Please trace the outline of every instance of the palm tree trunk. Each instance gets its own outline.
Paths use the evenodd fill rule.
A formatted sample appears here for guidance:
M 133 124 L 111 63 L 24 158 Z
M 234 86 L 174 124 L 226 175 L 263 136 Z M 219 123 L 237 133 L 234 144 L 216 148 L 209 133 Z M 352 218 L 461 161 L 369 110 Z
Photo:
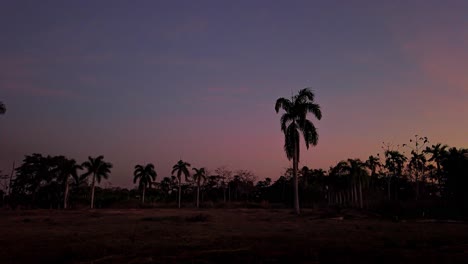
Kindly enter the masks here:
M 94 173 L 93 175 L 92 186 L 91 199 L 91 203 L 90 208 L 93 209 L 94 207 L 94 200 L 95 184 L 95 179 L 96 175 Z
M 300 213 L 299 201 L 298 184 L 297 170 L 298 168 L 297 151 L 297 145 L 296 148 L 293 158 L 293 168 L 294 194 L 294 207 L 295 213 L 299 215 Z
M 179 186 L 178 201 L 178 208 L 181 208 L 181 185 L 179 180 Z
M 67 209 L 67 205 L 69 190 L 68 177 L 66 177 L 65 180 L 65 185 L 64 200 L 64 205 L 63 203 L 64 209 Z
M 197 202 L 196 205 L 198 209 L 199 207 L 199 191 L 200 187 L 198 184 L 197 189 Z
M 145 202 L 145 193 L 146 187 L 144 184 L 143 186 L 142 200 L 142 204 L 146 203 Z

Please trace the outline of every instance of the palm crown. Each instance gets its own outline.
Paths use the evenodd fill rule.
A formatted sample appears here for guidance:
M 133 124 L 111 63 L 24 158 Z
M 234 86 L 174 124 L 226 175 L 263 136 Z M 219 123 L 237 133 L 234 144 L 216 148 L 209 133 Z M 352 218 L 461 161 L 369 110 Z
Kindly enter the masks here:
M 92 174 L 96 176 L 96 180 L 99 184 L 102 178 L 107 179 L 108 179 L 110 172 L 111 167 L 112 169 L 112 164 L 108 162 L 103 161 L 103 156 L 101 155 L 96 158 L 88 157 L 88 161 L 85 162 L 81 165 L 88 170 L 87 171 L 84 175 L 84 176 L 88 176 Z
M 195 171 L 195 174 L 192 176 L 194 180 L 197 183 L 198 187 L 201 183 L 202 182 L 206 180 L 206 173 L 205 168 L 201 168 L 199 169 L 195 168 L 191 168 Z
M 173 169 L 171 173 L 174 174 L 176 171 L 177 173 L 177 177 L 180 183 L 181 179 L 181 175 L 184 174 L 186 182 L 187 181 L 190 179 L 188 178 L 190 174 L 188 168 L 188 167 L 192 166 L 190 164 L 181 160 L 179 160 L 173 167 Z
M 314 94 L 308 87 L 299 91 L 299 93 L 290 99 L 282 98 L 277 99 L 275 106 L 277 114 L 281 108 L 286 112 L 281 117 L 281 129 L 285 135 L 285 140 L 284 149 L 289 160 L 293 158 L 294 154 L 296 154 L 297 162 L 299 162 L 299 147 L 300 135 L 299 130 L 303 135 L 307 149 L 311 145 L 315 146 L 318 142 L 318 133 L 313 123 L 307 119 L 307 114 L 311 113 L 319 120 L 321 119 L 322 115 L 319 105 L 314 102 Z
M 135 165 L 134 176 L 134 183 L 136 183 L 139 179 L 139 183 L 140 187 L 146 187 L 150 186 L 152 182 L 154 182 L 157 176 L 157 174 L 155 170 L 154 169 L 154 165 L 150 163 L 145 166 L 139 165 Z

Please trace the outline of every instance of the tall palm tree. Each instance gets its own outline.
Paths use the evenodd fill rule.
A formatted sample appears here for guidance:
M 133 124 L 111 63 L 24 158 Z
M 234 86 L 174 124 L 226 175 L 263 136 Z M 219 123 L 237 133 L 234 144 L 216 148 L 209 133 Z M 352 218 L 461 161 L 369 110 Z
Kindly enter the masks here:
M 108 179 L 110 172 L 111 168 L 113 167 L 112 164 L 103 160 L 105 158 L 101 155 L 96 158 L 92 158 L 91 156 L 88 157 L 88 161 L 85 162 L 81 165 L 88 171 L 82 175 L 86 177 L 92 175 L 91 196 L 91 201 L 90 208 L 93 209 L 94 207 L 94 198 L 95 186 L 96 180 L 98 184 L 100 183 L 102 178 L 107 179 Z
M 3 102 L 0 101 L 0 114 L 5 114 L 6 110 L 6 107 Z
M 190 164 L 181 160 L 179 160 L 173 167 L 173 169 L 171 173 L 174 174 L 176 171 L 177 173 L 178 187 L 179 188 L 178 199 L 178 208 L 182 207 L 181 206 L 181 175 L 184 174 L 186 182 L 187 181 L 189 181 L 189 178 L 190 174 L 188 168 L 188 167 L 192 166 Z
M 196 205 L 198 209 L 199 207 L 199 201 L 200 185 L 206 181 L 206 173 L 205 168 L 201 168 L 199 169 L 195 168 L 191 168 L 195 171 L 195 174 L 192 175 L 193 179 L 196 183 L 197 187 L 197 196 Z
M 150 163 L 145 166 L 141 165 L 137 165 L 135 166 L 134 175 L 134 183 L 136 183 L 139 179 L 139 186 L 142 190 L 142 204 L 144 204 L 145 200 L 145 192 L 147 187 L 151 187 L 152 182 L 154 182 L 157 176 L 157 174 L 154 168 L 153 164 Z
M 70 177 L 71 175 L 72 179 L 78 179 L 78 170 L 82 170 L 82 166 L 78 164 L 77 164 L 76 160 L 72 159 L 64 159 L 60 169 L 63 179 L 65 185 L 64 200 L 64 209 L 68 209 L 69 186 L 70 182 L 69 183 Z
M 313 123 L 307 119 L 307 115 L 310 111 L 319 121 L 322 116 L 320 106 L 314 102 L 315 95 L 308 87 L 299 91 L 299 93 L 290 99 L 282 98 L 277 99 L 275 106 L 275 111 L 278 113 L 281 108 L 286 112 L 281 117 L 281 129 L 284 133 L 285 137 L 284 149 L 286 153 L 287 158 L 293 162 L 294 198 L 294 207 L 296 214 L 300 214 L 298 187 L 298 178 L 297 174 L 298 170 L 298 166 L 300 159 L 300 135 L 302 132 L 307 149 L 311 145 L 315 146 L 318 142 L 318 133 Z

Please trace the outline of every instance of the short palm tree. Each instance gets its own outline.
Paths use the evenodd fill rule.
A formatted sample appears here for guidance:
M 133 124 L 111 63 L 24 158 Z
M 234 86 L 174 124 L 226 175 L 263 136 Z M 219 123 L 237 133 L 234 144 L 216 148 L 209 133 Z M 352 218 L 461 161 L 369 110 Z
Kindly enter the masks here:
M 81 165 L 88 171 L 82 175 L 85 177 L 89 177 L 88 176 L 92 175 L 91 196 L 91 201 L 90 208 L 93 209 L 94 207 L 94 198 L 95 186 L 96 180 L 98 184 L 100 183 L 102 178 L 107 179 L 108 179 L 112 165 L 111 163 L 103 161 L 104 157 L 101 155 L 96 158 L 88 157 L 88 161 L 85 162 Z
M 195 172 L 196 173 L 192 175 L 193 179 L 197 186 L 197 196 L 196 205 L 198 209 L 199 207 L 199 201 L 200 185 L 206 181 L 206 173 L 205 168 L 199 168 L 201 169 L 194 168 L 193 169 Z
M 281 108 L 286 112 L 281 117 L 281 129 L 284 133 L 285 137 L 284 149 L 286 153 L 287 158 L 293 162 L 294 196 L 294 206 L 296 214 L 300 214 L 298 187 L 298 179 L 297 175 L 300 158 L 300 134 L 302 133 L 307 149 L 311 145 L 315 146 L 318 142 L 318 133 L 313 123 L 307 119 L 307 115 L 310 111 L 319 121 L 322 116 L 320 106 L 314 102 L 315 95 L 308 87 L 299 91 L 299 93 L 290 99 L 282 98 L 277 99 L 275 106 L 275 111 L 278 113 Z
M 64 209 L 67 209 L 68 207 L 69 188 L 69 184 L 70 176 L 74 179 L 78 178 L 78 170 L 79 170 L 83 169 L 81 165 L 77 164 L 76 160 L 72 159 L 66 159 L 62 165 L 61 169 L 61 173 L 62 173 L 65 186 L 64 199 Z
M 172 173 L 173 175 L 176 171 L 177 173 L 178 187 L 179 191 L 178 196 L 178 208 L 182 207 L 181 206 L 181 175 L 184 174 L 186 182 L 187 181 L 189 181 L 189 178 L 190 174 L 188 168 L 188 167 L 192 166 L 190 164 L 181 160 L 179 160 L 173 167 Z
M 155 180 L 157 176 L 157 174 L 154 168 L 153 164 L 150 163 L 145 166 L 141 165 L 137 165 L 135 166 L 134 175 L 134 182 L 135 184 L 138 180 L 139 182 L 139 186 L 142 190 L 142 204 L 144 204 L 145 200 L 145 192 L 147 187 L 151 187 L 151 185 Z
M 6 108 L 3 102 L 0 101 L 0 114 L 5 114 L 6 110 Z

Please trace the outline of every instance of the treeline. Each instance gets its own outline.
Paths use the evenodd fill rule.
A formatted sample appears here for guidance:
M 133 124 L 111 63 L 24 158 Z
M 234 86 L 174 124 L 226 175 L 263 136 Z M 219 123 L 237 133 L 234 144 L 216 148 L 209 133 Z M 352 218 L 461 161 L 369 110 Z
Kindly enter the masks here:
M 188 162 L 179 161 L 174 165 L 171 176 L 158 178 L 154 164 L 136 165 L 133 180 L 136 185 L 135 189 L 113 188 L 102 188 L 98 186 L 102 179 L 107 179 L 111 173 L 112 165 L 101 156 L 94 158 L 90 157 L 86 162 L 79 164 L 74 160 L 61 156 L 43 156 L 39 154 L 33 154 L 25 157 L 22 164 L 16 169 L 13 177 L 3 176 L 2 204 L 13 207 L 38 208 L 76 208 L 93 207 L 95 203 L 96 208 L 150 206 L 220 207 L 235 204 L 239 206 L 288 207 L 293 206 L 293 193 L 292 168 L 288 170 L 274 182 L 269 178 L 257 182 L 253 172 L 246 170 L 238 170 L 232 171 L 224 166 L 211 171 L 204 168 L 192 168 Z M 370 155 L 367 160 L 351 159 L 341 161 L 327 170 L 302 167 L 299 171 L 299 194 L 303 207 L 330 206 L 341 208 L 348 207 L 376 210 L 380 209 L 391 210 L 395 213 L 404 213 L 417 215 L 446 214 L 457 216 L 468 216 L 468 192 L 464 191 L 468 183 L 468 150 L 439 144 L 427 146 L 427 138 L 417 137 L 396 150 L 386 146 L 383 155 Z M 409 155 L 404 155 L 404 150 L 411 150 Z

